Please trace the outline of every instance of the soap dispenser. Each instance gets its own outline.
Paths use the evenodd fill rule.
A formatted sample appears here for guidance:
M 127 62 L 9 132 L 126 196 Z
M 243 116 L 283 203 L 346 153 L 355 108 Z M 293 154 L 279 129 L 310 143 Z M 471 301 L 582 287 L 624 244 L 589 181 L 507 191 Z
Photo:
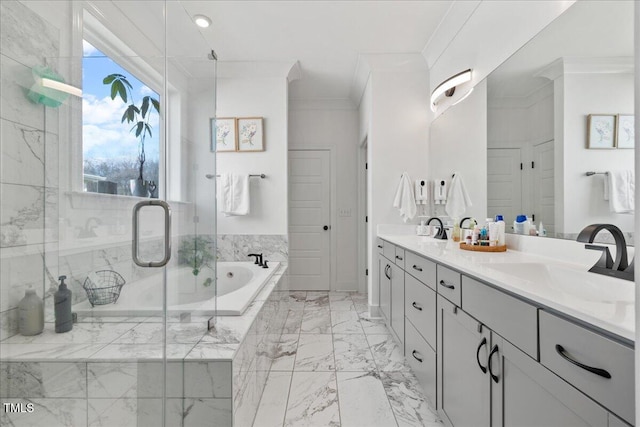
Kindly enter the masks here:
M 44 328 L 44 309 L 42 300 L 33 289 L 26 289 L 24 298 L 18 303 L 19 319 L 19 333 L 24 336 L 31 336 L 41 334 Z
M 63 275 L 59 277 L 60 283 L 58 291 L 55 292 L 54 297 L 55 327 L 55 333 L 62 333 L 70 331 L 73 326 L 73 322 L 71 309 L 72 297 L 72 291 L 69 289 L 64 281 L 67 277 Z

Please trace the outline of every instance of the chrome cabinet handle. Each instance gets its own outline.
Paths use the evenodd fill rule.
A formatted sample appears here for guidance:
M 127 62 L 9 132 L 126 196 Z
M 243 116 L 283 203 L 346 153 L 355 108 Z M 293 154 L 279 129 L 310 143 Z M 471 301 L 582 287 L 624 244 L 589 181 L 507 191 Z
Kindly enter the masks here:
M 492 349 L 489 355 L 488 360 L 488 369 L 492 379 L 495 383 L 499 383 L 499 377 L 493 373 L 492 368 L 492 358 L 494 354 L 498 352 L 498 346 L 496 343 Z
M 440 280 L 439 284 L 444 287 L 450 289 L 455 289 L 455 287 L 456 286 L 447 284 L 444 280 Z
M 412 305 L 414 308 L 420 311 L 423 311 L 423 308 L 420 306 L 416 304 L 418 303 L 414 302 L 413 301 Z
M 599 376 L 609 379 L 611 378 L 611 374 L 607 371 L 603 369 L 599 368 L 592 367 L 581 363 L 569 356 L 563 346 L 556 344 L 555 348 L 557 353 L 564 359 L 573 364 L 581 368 Z
M 391 266 L 387 264 L 386 268 L 385 269 L 385 275 L 387 278 L 387 279 L 391 280 L 391 276 L 389 272 L 389 271 L 391 267 Z
M 403 258 L 397 255 L 394 257 L 399 260 L 403 260 Z
M 384 247 L 381 245 L 377 245 L 378 248 L 382 249 Z
M 424 271 L 423 270 L 422 268 L 417 266 L 418 265 L 413 265 L 412 268 L 420 272 Z
M 141 267 L 163 267 L 168 263 L 171 257 L 171 209 L 168 203 L 162 200 L 146 200 L 138 203 L 134 206 L 132 216 L 132 257 L 135 264 Z M 162 260 L 158 261 L 144 261 L 139 258 L 138 250 L 139 248 L 139 211 L 146 206 L 160 206 L 164 211 L 165 216 L 164 235 L 164 256 Z
M 415 355 L 418 354 L 420 354 L 415 350 L 412 351 L 412 356 L 418 361 L 421 363 L 423 362 L 423 359 L 422 359 Z
M 480 349 L 487 344 L 487 340 L 485 336 L 483 339 L 477 347 L 476 356 L 477 363 L 482 372 L 485 374 L 487 373 L 487 369 L 486 367 L 481 365 L 480 361 L 479 352 L 480 354 Z

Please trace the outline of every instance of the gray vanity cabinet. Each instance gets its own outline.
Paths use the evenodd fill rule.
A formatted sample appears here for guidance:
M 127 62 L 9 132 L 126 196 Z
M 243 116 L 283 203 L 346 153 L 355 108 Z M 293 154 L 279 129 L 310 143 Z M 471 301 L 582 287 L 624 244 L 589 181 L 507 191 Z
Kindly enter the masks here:
M 405 272 L 400 266 L 393 264 L 390 269 L 391 275 L 390 285 L 391 291 L 391 310 L 390 325 L 398 340 L 402 344 L 404 344 L 405 337 L 404 324 L 404 320 L 405 290 Z M 401 344 L 400 348 L 405 348 Z
M 607 411 L 531 358 L 525 353 L 492 331 L 491 344 L 491 358 L 489 375 L 491 383 L 491 427 L 557 426 L 570 427 L 578 426 L 591 427 L 608 426 L 608 415 Z
M 437 298 L 438 327 L 437 346 L 438 379 L 437 383 L 438 399 L 438 410 L 446 425 L 458 427 L 485 427 L 490 425 L 490 383 L 486 365 L 490 347 L 490 330 L 440 295 Z
M 378 255 L 379 259 L 379 275 L 378 273 L 380 300 L 379 302 L 381 315 L 387 320 L 390 320 L 391 306 L 391 267 L 393 263 L 381 255 Z

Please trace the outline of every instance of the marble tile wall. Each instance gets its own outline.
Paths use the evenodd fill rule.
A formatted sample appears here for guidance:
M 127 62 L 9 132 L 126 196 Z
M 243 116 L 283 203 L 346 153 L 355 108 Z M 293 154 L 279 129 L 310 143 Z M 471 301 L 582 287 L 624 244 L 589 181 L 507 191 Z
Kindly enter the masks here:
M 288 235 L 243 235 L 221 234 L 217 236 L 217 256 L 219 261 L 248 261 L 248 253 L 263 253 L 265 260 L 274 261 L 288 263 Z
M 57 129 L 58 111 L 33 103 L 26 98 L 25 93 L 33 83 L 31 68 L 37 65 L 50 65 L 60 55 L 59 32 L 55 27 L 17 1 L 1 1 L 0 6 L 0 131 L 0 259 L 2 273 L 0 277 L 0 338 L 11 336 L 17 332 L 17 305 L 27 288 L 32 288 L 42 297 L 47 289 L 48 267 L 55 270 L 56 259 L 46 254 L 58 242 L 58 186 L 56 157 L 58 140 Z M 56 168 L 47 167 L 48 158 Z

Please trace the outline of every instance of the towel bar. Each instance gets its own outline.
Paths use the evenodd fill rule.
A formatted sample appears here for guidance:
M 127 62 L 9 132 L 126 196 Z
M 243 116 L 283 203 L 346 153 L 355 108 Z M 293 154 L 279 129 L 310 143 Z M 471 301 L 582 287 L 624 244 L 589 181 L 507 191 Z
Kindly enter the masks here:
M 598 174 L 602 174 L 606 175 L 609 173 L 607 172 L 599 172 L 589 171 L 585 173 L 586 176 L 590 176 Z
M 250 174 L 249 177 L 258 177 L 262 179 L 266 178 L 266 175 L 264 174 Z M 215 176 L 211 174 L 207 174 L 204 176 L 208 179 L 212 179 L 215 177 L 220 177 L 220 175 L 215 175 Z

